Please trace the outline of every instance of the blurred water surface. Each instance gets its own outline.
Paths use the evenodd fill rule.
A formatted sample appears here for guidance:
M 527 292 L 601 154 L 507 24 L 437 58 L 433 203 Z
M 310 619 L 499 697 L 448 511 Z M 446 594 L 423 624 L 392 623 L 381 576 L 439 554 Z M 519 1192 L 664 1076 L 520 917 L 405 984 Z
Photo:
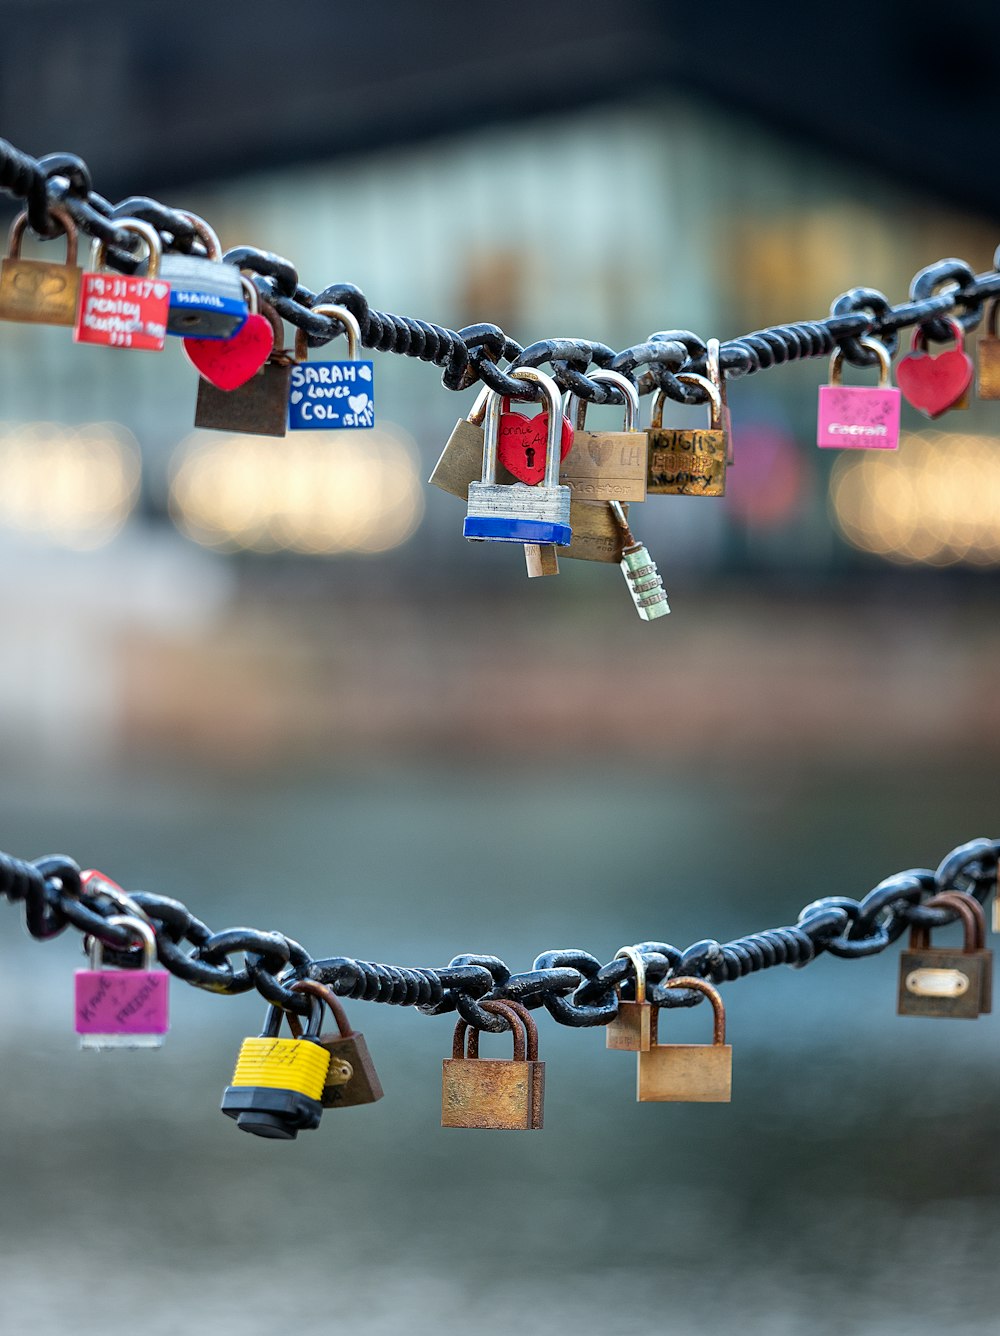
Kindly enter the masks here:
M 71 1030 L 71 970 L 82 963 L 74 939 L 31 943 L 9 908 L 0 942 L 0 995 L 8 1022 L 1 1037 L 2 1329 L 13 1333 L 246 1332 L 340 1324 L 356 1333 L 581 1329 L 780 1332 L 969 1333 L 995 1330 L 1000 1284 L 982 1246 L 999 1228 L 995 1111 L 998 1093 L 995 1020 L 969 1026 L 894 1018 L 896 955 L 855 963 L 823 958 L 803 973 L 780 968 L 726 989 L 736 1073 L 732 1106 L 636 1106 L 632 1058 L 603 1051 L 603 1035 L 540 1023 L 547 1078 L 546 1130 L 535 1137 L 440 1130 L 440 1060 L 450 1051 L 450 1020 L 354 1003 L 349 1013 L 368 1038 L 388 1093 L 378 1106 L 327 1114 L 320 1130 L 286 1146 L 241 1135 L 216 1109 L 241 1039 L 263 1020 L 258 998 L 221 999 L 174 983 L 172 1033 L 160 1054 L 79 1054 Z M 87 783 L 2 781 L 3 847 L 34 855 L 60 846 L 133 885 L 180 896 L 215 929 L 242 923 L 289 932 L 316 953 L 435 965 L 460 951 L 495 951 L 520 970 L 542 949 L 578 945 L 606 958 L 625 940 L 723 938 L 789 919 L 815 894 L 859 894 L 891 870 L 936 859 L 959 840 L 994 831 L 991 777 L 957 767 L 937 790 L 921 774 L 862 770 L 711 783 L 668 768 L 611 765 L 590 769 L 399 766 L 290 778 L 221 779 L 208 773 L 93 774 Z M 708 1040 L 701 1011 L 670 1020 L 681 1039 Z

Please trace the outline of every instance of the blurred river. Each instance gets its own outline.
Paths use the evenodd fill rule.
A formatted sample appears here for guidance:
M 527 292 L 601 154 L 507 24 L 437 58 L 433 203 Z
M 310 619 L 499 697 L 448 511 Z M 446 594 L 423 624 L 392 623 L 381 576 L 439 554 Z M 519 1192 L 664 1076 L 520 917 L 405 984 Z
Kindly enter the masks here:
M 74 937 L 33 944 L 9 907 L 0 941 L 2 1178 L 0 1323 L 11 1334 L 264 1332 L 317 1325 L 356 1333 L 599 1329 L 767 1333 L 970 1334 L 996 1330 L 1000 1283 L 990 1257 L 1000 1222 L 996 1113 L 999 1087 L 995 1017 L 974 1026 L 895 1018 L 896 956 L 771 971 L 725 989 L 735 1066 L 732 1106 L 635 1105 L 633 1058 L 604 1051 L 601 1032 L 570 1032 L 541 1017 L 541 1056 L 548 1062 L 545 1131 L 533 1137 L 439 1129 L 440 1061 L 450 1051 L 451 1021 L 354 1003 L 348 1013 L 368 1038 L 387 1092 L 378 1106 L 326 1114 L 320 1130 L 283 1145 L 242 1135 L 216 1109 L 240 1043 L 264 1018 L 257 996 L 225 999 L 173 984 L 173 1031 L 161 1053 L 79 1054 L 71 1024 L 72 970 L 82 964 Z M 206 772 L 92 774 L 88 782 L 2 780 L 2 847 L 31 856 L 63 849 L 130 885 L 180 896 L 215 929 L 242 923 L 285 930 L 319 953 L 438 965 L 460 951 L 494 951 L 522 970 L 541 949 L 577 945 L 607 959 L 624 940 L 724 938 L 794 918 L 802 904 L 821 893 L 861 894 L 890 871 L 935 860 L 963 839 L 996 832 L 993 776 L 953 765 L 941 786 L 925 772 L 863 769 L 704 783 L 677 769 L 602 764 L 554 769 L 399 765 L 340 773 L 223 780 Z M 680 1038 L 708 1042 L 702 1010 L 671 1022 Z

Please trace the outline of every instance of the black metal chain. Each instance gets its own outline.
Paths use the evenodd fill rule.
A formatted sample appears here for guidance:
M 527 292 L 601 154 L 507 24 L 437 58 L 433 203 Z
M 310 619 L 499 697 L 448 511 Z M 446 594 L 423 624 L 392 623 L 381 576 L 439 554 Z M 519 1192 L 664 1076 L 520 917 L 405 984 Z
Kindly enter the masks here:
M 604 1025 L 616 1017 L 620 990 L 627 996 L 635 986 L 632 961 L 621 957 L 604 964 L 588 952 L 574 949 L 542 952 L 529 971 L 514 974 L 499 957 L 462 954 L 443 967 L 413 968 L 367 962 L 347 957 L 313 958 L 299 943 L 281 934 L 240 927 L 214 933 L 178 900 L 143 892 L 125 893 L 101 878 L 83 880 L 74 860 L 59 855 L 28 862 L 0 852 L 0 895 L 23 904 L 29 934 L 47 940 L 70 926 L 103 942 L 106 962 L 124 968 L 141 968 L 144 956 L 126 927 L 108 924 L 108 917 L 139 910 L 154 928 L 158 960 L 173 976 L 216 994 L 240 994 L 255 988 L 264 998 L 291 1012 L 308 1013 L 310 999 L 290 990 L 294 982 L 307 978 L 326 984 L 340 997 L 416 1008 L 431 1016 L 455 1011 L 476 1028 L 499 1032 L 506 1024 L 481 1006 L 484 1001 L 513 999 L 532 1009 L 544 1006 L 558 1023 L 573 1027 Z M 706 938 L 682 950 L 661 940 L 635 944 L 645 966 L 648 1000 L 657 1007 L 691 1006 L 703 999 L 699 992 L 667 988 L 670 979 L 691 975 L 720 985 L 779 964 L 803 967 L 825 952 L 844 960 L 882 953 L 912 925 L 943 926 L 959 917 L 954 911 L 926 908 L 923 902 L 945 890 L 958 890 L 983 902 L 996 887 L 1000 841 L 980 838 L 953 849 L 935 870 L 913 869 L 887 878 L 860 900 L 829 896 L 806 904 L 792 926 L 771 928 L 723 944 Z
M 362 291 L 352 284 L 335 283 L 315 293 L 301 284 L 295 265 L 275 254 L 246 245 L 228 250 L 222 259 L 250 273 L 261 297 L 273 305 L 280 316 L 305 332 L 308 346 L 323 346 L 344 332 L 339 321 L 315 313 L 312 308 L 329 302 L 347 307 L 358 320 L 365 348 L 418 358 L 443 368 L 442 383 L 450 390 L 465 390 L 479 381 L 513 399 L 541 399 L 541 388 L 510 374 L 519 367 L 548 364 L 559 387 L 593 403 L 620 402 L 621 391 L 587 376 L 588 368 L 613 369 L 634 381 L 641 395 L 662 390 L 669 398 L 688 404 L 704 403 L 708 397 L 700 387 L 679 382 L 679 373 L 706 374 L 706 341 L 686 330 L 661 331 L 620 352 L 586 339 L 545 339 L 524 348 L 495 324 L 481 323 L 455 331 L 441 325 L 373 309 Z M 920 270 L 910 285 L 909 301 L 894 308 L 879 291 L 859 286 L 836 298 L 826 319 L 791 323 L 753 332 L 721 343 L 720 365 L 723 376 L 736 378 L 791 361 L 830 355 L 838 346 L 857 367 L 874 365 L 877 356 L 858 342 L 865 336 L 879 340 L 894 355 L 900 329 L 919 325 L 929 342 L 952 338 L 951 320 L 969 332 L 982 320 L 984 303 L 1000 296 L 1000 246 L 991 271 L 977 275 L 966 262 L 949 257 Z M 0 138 L 0 189 L 25 201 L 29 227 L 41 238 L 57 237 L 63 229 L 48 206 L 61 203 L 81 231 L 105 243 L 107 264 L 125 273 L 136 272 L 138 239 L 118 226 L 123 218 L 138 216 L 159 232 L 164 249 L 202 256 L 206 252 L 186 216 L 148 197 L 131 197 L 114 206 L 93 190 L 89 168 L 74 154 L 57 153 L 35 160 Z

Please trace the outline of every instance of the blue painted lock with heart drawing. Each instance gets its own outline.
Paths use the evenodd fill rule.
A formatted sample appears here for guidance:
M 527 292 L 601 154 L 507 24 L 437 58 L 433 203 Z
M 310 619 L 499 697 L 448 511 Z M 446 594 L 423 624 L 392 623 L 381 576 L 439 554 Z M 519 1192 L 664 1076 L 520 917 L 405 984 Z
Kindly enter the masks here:
M 360 341 L 360 328 L 354 315 L 345 308 L 333 305 L 321 305 L 313 308 L 314 313 L 328 316 L 341 322 L 347 331 L 348 360 L 309 362 L 305 330 L 299 329 L 296 336 L 295 363 L 292 367 L 289 392 L 288 425 L 290 430 L 372 429 L 375 420 L 374 407 L 373 362 L 357 358 Z

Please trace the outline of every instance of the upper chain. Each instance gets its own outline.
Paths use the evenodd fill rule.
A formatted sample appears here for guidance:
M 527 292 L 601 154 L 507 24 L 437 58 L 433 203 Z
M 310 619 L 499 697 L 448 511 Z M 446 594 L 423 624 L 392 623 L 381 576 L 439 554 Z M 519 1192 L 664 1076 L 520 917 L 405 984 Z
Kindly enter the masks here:
M 513 399 L 540 398 L 539 387 L 512 376 L 515 369 L 549 364 L 559 388 L 595 404 L 619 400 L 620 391 L 585 374 L 592 367 L 614 370 L 634 381 L 641 395 L 663 390 L 670 399 L 692 404 L 706 401 L 702 387 L 679 382 L 679 374 L 706 373 L 706 344 L 697 334 L 682 330 L 658 331 L 641 343 L 617 352 L 605 344 L 582 339 L 544 339 L 524 348 L 495 324 L 480 323 L 455 331 L 441 325 L 373 309 L 361 289 L 339 282 L 315 293 L 301 284 L 294 264 L 276 254 L 243 245 L 227 251 L 224 260 L 252 273 L 259 292 L 289 322 L 305 331 L 309 346 L 322 346 L 344 332 L 339 321 L 314 313 L 313 307 L 328 304 L 344 305 L 357 318 L 365 348 L 418 358 L 443 368 L 442 383 L 450 390 L 465 390 L 479 381 Z M 982 320 L 984 301 L 1000 296 L 1000 246 L 991 271 L 977 275 L 966 262 L 950 257 L 923 268 L 912 280 L 908 301 L 894 308 L 879 291 L 858 286 L 834 300 L 829 318 L 770 327 L 724 342 L 719 353 L 722 375 L 735 378 L 793 360 L 830 355 L 838 346 L 855 366 L 873 366 L 877 356 L 858 342 L 863 336 L 880 340 L 892 356 L 898 348 L 898 330 L 920 324 L 927 339 L 942 341 L 952 337 L 947 320 L 955 320 L 968 332 Z M 69 212 L 79 229 L 105 244 L 107 265 L 132 274 L 140 262 L 133 252 L 139 239 L 117 225 L 123 218 L 140 218 L 157 228 L 165 250 L 204 256 L 202 244 L 187 216 L 148 197 L 130 197 L 115 205 L 93 190 L 89 168 L 76 154 L 55 153 L 36 160 L 0 138 L 0 189 L 25 201 L 30 228 L 43 239 L 58 236 L 62 227 L 49 210 L 57 202 Z
M 499 1032 L 507 1023 L 480 1005 L 484 1002 L 511 998 L 532 1009 L 544 1005 L 556 1021 L 574 1028 L 608 1024 L 618 1013 L 618 990 L 633 980 L 631 960 L 618 957 L 606 964 L 581 949 L 546 951 L 536 958 L 530 971 L 514 974 L 500 958 L 488 955 L 460 955 L 443 968 L 409 968 L 338 957 L 314 959 L 301 944 L 282 934 L 240 927 L 214 933 L 178 900 L 139 891 L 126 896 L 109 882 L 83 881 L 77 863 L 61 855 L 28 862 L 0 852 L 0 896 L 24 904 L 26 925 L 33 937 L 47 940 L 71 926 L 104 942 L 106 960 L 123 967 L 141 968 L 144 959 L 127 929 L 107 921 L 123 911 L 143 914 L 154 926 L 158 959 L 169 972 L 193 985 L 216 993 L 237 994 L 256 988 L 267 1001 L 304 1015 L 310 1000 L 290 987 L 302 978 L 324 983 L 341 997 L 416 1007 L 433 1016 L 455 1010 L 475 1028 Z M 792 926 L 766 929 L 724 944 L 706 938 L 683 950 L 658 940 L 635 944 L 645 966 L 648 1000 L 658 1006 L 691 1006 L 702 1000 L 699 992 L 666 987 L 671 979 L 692 976 L 721 984 L 782 963 L 802 967 L 824 951 L 846 960 L 877 954 L 892 944 L 914 923 L 938 927 L 956 920 L 954 911 L 925 908 L 924 901 L 946 890 L 959 890 L 983 902 L 996 886 L 1000 840 L 978 838 L 954 849 L 935 870 L 913 869 L 885 879 L 861 900 L 829 896 L 806 904 Z M 242 967 L 231 958 L 243 954 Z

